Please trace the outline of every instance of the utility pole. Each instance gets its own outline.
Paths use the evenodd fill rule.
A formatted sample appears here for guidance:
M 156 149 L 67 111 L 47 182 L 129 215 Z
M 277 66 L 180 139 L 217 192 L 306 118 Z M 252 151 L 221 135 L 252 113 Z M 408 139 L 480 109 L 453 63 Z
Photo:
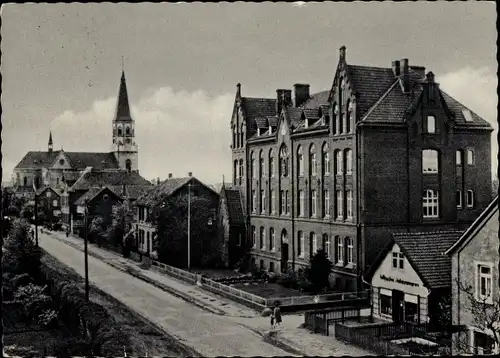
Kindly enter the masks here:
M 87 209 L 87 204 L 88 206 L 87 200 L 85 200 L 84 205 L 84 256 L 85 278 L 85 298 L 88 303 L 89 299 L 89 291 L 88 258 L 88 240 L 87 235 L 88 237 L 87 228 L 87 214 L 88 210 Z
M 188 244 L 187 242 L 188 250 L 187 248 L 188 254 L 188 269 L 190 269 L 191 265 L 191 242 L 190 222 L 190 195 L 191 183 L 189 183 L 188 186 Z
M 34 212 L 35 228 L 35 237 L 36 245 L 37 249 L 39 247 L 38 234 L 38 216 L 37 193 L 36 178 L 34 178 L 33 181 L 34 196 L 35 202 L 34 208 L 35 214 Z

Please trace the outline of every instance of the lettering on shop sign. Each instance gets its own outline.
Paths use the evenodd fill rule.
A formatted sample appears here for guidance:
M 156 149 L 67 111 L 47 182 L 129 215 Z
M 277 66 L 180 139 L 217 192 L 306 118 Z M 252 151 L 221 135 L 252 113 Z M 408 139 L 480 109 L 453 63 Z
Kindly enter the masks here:
M 401 284 L 410 286 L 414 287 L 418 287 L 419 285 L 419 284 L 403 280 L 398 278 L 399 279 L 395 279 L 392 277 L 381 274 L 380 277 L 382 280 L 390 282 L 395 282 Z

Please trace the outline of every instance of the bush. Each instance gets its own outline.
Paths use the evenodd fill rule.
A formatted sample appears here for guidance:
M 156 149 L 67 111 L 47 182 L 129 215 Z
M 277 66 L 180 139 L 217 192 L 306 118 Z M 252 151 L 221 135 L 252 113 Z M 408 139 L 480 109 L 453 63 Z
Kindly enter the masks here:
M 329 288 L 329 278 L 332 271 L 333 265 L 324 250 L 318 250 L 316 254 L 311 258 L 309 266 L 305 269 L 305 275 L 307 279 L 311 284 L 305 283 L 304 286 L 311 290 L 308 292 L 319 293 L 324 290 Z
M 276 282 L 282 286 L 286 288 L 296 289 L 298 286 L 298 278 L 296 272 L 289 270 L 288 272 L 278 277 L 277 281 Z

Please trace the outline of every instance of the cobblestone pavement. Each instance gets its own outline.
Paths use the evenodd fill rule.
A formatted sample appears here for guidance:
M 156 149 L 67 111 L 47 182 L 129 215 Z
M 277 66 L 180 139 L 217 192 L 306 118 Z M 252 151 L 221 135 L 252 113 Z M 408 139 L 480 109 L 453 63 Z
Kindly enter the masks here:
M 290 348 L 286 352 L 279 348 L 280 353 L 272 353 L 278 355 L 294 353 L 298 355 L 317 356 L 358 356 L 371 354 L 363 350 L 345 344 L 332 337 L 327 337 L 311 333 L 300 326 L 304 321 L 303 314 L 284 315 L 282 326 L 276 330 L 270 331 L 269 318 L 260 317 L 260 313 L 245 306 L 228 299 L 206 291 L 199 287 L 173 278 L 165 274 L 150 270 L 142 270 L 138 263 L 124 258 L 117 254 L 97 247 L 90 243 L 88 247 L 89 254 L 94 256 L 107 263 L 107 267 L 113 266 L 117 269 L 124 271 L 131 267 L 138 271 L 141 278 L 163 290 L 171 293 L 185 301 L 192 303 L 204 309 L 203 311 L 184 302 L 188 306 L 187 310 L 198 310 L 207 318 L 211 316 L 220 321 L 225 331 L 231 332 L 231 326 L 246 330 L 245 339 L 248 343 L 247 337 L 260 338 L 259 344 L 278 349 L 262 341 L 263 339 L 280 347 Z M 44 247 L 45 241 L 57 243 L 56 239 L 65 243 L 67 247 L 83 251 L 83 240 L 71 236 L 67 238 L 64 233 L 51 232 L 49 236 L 45 234 L 40 246 Z M 199 343 L 195 337 L 190 340 L 197 345 L 193 345 L 185 339 L 180 339 L 186 344 L 198 350 Z M 233 351 L 228 355 L 246 355 L 240 351 Z M 139 279 L 130 276 L 130 281 Z M 83 266 L 83 257 L 80 251 L 81 261 Z M 90 260 L 95 258 L 89 257 L 89 271 L 90 269 Z M 253 353 L 257 355 L 267 355 L 263 353 Z M 219 353 L 216 355 L 225 355 L 225 353 Z M 115 270 L 121 274 L 125 273 Z M 200 349 L 201 354 L 205 355 Z M 90 277 L 92 282 L 92 273 Z M 170 333 L 169 329 L 165 330 Z

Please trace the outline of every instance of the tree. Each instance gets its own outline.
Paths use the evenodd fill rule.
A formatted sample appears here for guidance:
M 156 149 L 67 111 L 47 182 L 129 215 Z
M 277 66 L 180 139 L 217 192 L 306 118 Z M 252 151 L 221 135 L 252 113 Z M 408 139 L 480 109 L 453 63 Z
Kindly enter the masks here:
M 306 278 L 312 283 L 312 289 L 315 293 L 319 293 L 325 289 L 329 288 L 329 278 L 333 268 L 333 264 L 328 258 L 327 253 L 323 250 L 318 250 L 316 254 L 310 259 L 310 265 L 306 268 L 305 273 Z
M 25 203 L 24 203 L 20 212 L 20 213 L 21 218 L 28 220 L 32 220 L 32 219 L 34 215 L 34 205 L 28 202 L 27 202 Z
M 106 236 L 107 230 L 105 226 L 103 218 L 100 216 L 95 216 L 91 221 L 89 226 L 88 233 L 93 242 L 96 242 L 99 247 L 102 241 Z
M 130 230 L 133 219 L 133 212 L 130 207 L 128 201 L 125 201 L 123 204 L 115 206 L 113 210 L 112 224 L 109 230 L 108 238 L 109 238 L 111 244 L 115 246 L 125 247 L 124 242 L 124 237 Z
M 180 267 L 185 267 L 187 262 L 188 220 L 188 200 L 187 195 L 177 195 L 160 201 L 159 205 L 153 209 L 153 216 L 157 229 L 157 234 L 156 238 L 153 242 L 153 248 L 157 251 L 159 260 L 167 264 Z M 216 231 L 214 225 L 210 226 L 208 223 L 213 218 L 210 211 L 211 203 L 208 199 L 196 196 L 191 196 L 190 204 L 191 210 L 190 216 L 191 246 L 191 264 L 196 265 L 203 264 L 203 256 L 206 258 L 212 255 L 216 256 L 218 249 L 214 241 Z

